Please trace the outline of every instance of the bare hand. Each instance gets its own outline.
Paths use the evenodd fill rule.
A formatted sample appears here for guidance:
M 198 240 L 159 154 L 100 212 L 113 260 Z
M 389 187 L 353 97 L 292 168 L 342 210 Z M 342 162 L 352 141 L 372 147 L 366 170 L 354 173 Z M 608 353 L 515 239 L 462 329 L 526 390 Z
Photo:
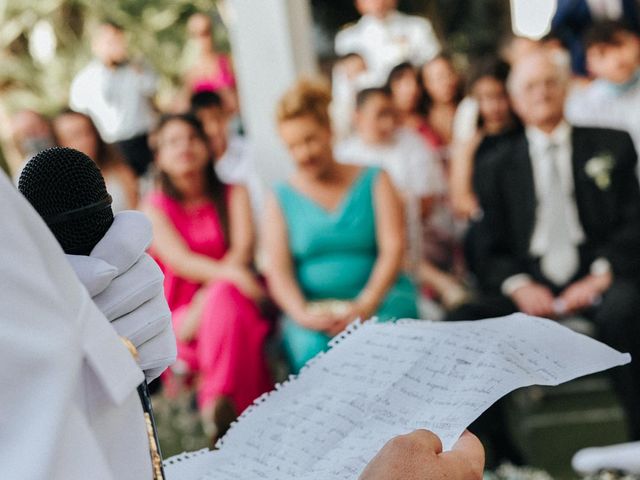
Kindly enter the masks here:
M 370 319 L 374 314 L 377 308 L 377 304 L 375 304 L 371 301 L 363 299 L 358 299 L 348 305 L 346 312 L 334 315 L 334 321 L 330 328 L 324 330 L 326 334 L 332 337 L 340 333 L 351 324 L 354 320 L 359 319 L 363 322 Z
M 540 284 L 532 282 L 519 288 L 511 294 L 511 298 L 521 312 L 533 316 L 550 317 L 554 315 L 554 297 L 550 289 Z
M 182 320 L 179 327 L 176 331 L 176 338 L 180 341 L 186 343 L 194 339 L 199 328 L 202 314 L 206 300 L 207 288 L 203 287 L 194 295 Z
M 450 451 L 443 453 L 440 439 L 430 431 L 419 430 L 410 434 L 399 436 L 389 441 L 371 461 L 360 476 L 358 480 L 417 480 L 421 479 L 440 480 L 479 480 L 483 478 L 484 458 L 484 450 L 479 440 L 466 430 Z
M 261 300 L 267 295 L 263 287 L 252 272 L 246 268 L 227 263 L 223 268 L 222 276 L 235 285 L 244 295 L 255 301 Z
M 465 220 L 475 217 L 479 213 L 480 209 L 477 197 L 471 192 L 466 192 L 455 195 L 451 195 L 452 208 L 456 217 Z
M 564 303 L 567 311 L 575 313 L 593 305 L 598 297 L 604 293 L 610 286 L 612 282 L 612 273 L 608 273 L 600 275 L 589 275 L 582 279 L 572 284 L 565 289 L 559 297 Z

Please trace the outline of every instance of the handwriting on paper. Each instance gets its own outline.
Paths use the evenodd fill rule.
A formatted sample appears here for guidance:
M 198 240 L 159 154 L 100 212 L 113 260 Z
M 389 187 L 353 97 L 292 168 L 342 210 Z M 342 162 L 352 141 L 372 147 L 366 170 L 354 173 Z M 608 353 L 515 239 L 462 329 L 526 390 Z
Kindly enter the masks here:
M 200 468 L 197 476 L 173 476 L 176 480 L 265 479 L 354 479 L 380 448 L 392 437 L 420 428 L 432 430 L 441 437 L 445 449 L 449 449 L 468 425 L 497 400 L 514 389 L 532 384 L 555 385 L 577 377 L 627 363 L 630 358 L 594 340 L 571 331 L 550 321 L 517 314 L 507 317 L 473 322 L 435 323 L 422 321 L 404 321 L 394 324 L 367 323 L 352 327 L 335 340 L 330 351 L 315 358 L 295 380 L 286 383 L 258 402 L 228 433 L 220 450 L 200 459 Z

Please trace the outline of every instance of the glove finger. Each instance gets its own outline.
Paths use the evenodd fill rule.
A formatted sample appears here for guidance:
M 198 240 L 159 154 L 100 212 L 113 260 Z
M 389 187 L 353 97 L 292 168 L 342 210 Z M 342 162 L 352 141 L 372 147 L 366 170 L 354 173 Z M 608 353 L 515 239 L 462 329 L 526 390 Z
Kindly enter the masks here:
M 116 276 L 118 272 L 117 268 L 98 258 L 94 258 L 87 256 L 71 255 L 67 254 L 66 257 L 76 274 L 78 278 L 85 287 L 91 297 L 95 296 L 105 290 Z
M 144 371 L 148 381 L 152 380 L 157 377 L 149 378 L 148 371 L 161 369 L 161 372 L 176 361 L 177 355 L 177 347 L 173 327 L 169 324 L 162 332 L 138 347 L 139 360 L 138 361 L 140 368 Z
M 163 292 L 163 274 L 159 267 L 149 255 L 144 254 L 139 261 L 124 273 L 115 278 L 107 289 L 93 298 L 96 304 L 109 321 L 123 316 L 133 311 L 151 299 Z
M 120 336 L 126 337 L 137 347 L 154 337 L 164 330 L 171 322 L 171 314 L 163 294 L 160 293 L 131 312 L 112 321 L 112 325 Z
M 91 252 L 91 256 L 105 261 L 109 264 L 115 266 L 120 274 L 130 269 L 150 246 L 152 239 L 152 230 L 151 223 L 143 213 L 135 211 L 124 211 L 115 215 L 113 223 L 103 238 L 99 241 Z

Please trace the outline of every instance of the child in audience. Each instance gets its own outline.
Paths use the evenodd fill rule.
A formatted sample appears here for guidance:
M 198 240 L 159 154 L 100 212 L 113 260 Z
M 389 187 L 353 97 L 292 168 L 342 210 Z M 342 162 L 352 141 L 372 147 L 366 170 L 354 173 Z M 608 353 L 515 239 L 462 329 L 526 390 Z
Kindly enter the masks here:
M 453 276 L 438 268 L 425 258 L 423 239 L 423 225 L 431 213 L 431 205 L 446 193 L 446 182 L 436 156 L 417 133 L 398 125 L 391 95 L 385 88 L 370 88 L 358 93 L 355 116 L 356 134 L 336 147 L 336 157 L 344 163 L 382 167 L 388 172 L 403 199 L 408 230 L 408 252 L 406 260 L 421 283 L 427 284 L 446 305 L 457 295 L 459 299 L 464 293 L 464 289 Z
M 426 117 L 423 110 L 424 93 L 421 87 L 419 76 L 417 69 L 410 62 L 404 62 L 394 67 L 391 71 L 387 80 L 386 87 L 390 92 L 400 125 L 407 127 L 416 131 L 422 136 L 429 145 L 439 145 L 439 138 L 428 125 Z
M 357 93 L 367 82 L 368 77 L 367 72 L 367 66 L 363 57 L 357 53 L 348 53 L 337 60 L 333 68 L 332 75 L 332 100 L 330 108 L 334 133 L 338 139 L 344 138 L 350 135 L 353 130 L 353 117 L 352 113 L 355 106 L 355 97 Z
M 640 150 L 640 37 L 622 22 L 607 21 L 593 25 L 585 36 L 587 69 L 596 78 L 587 88 L 574 91 L 567 101 L 566 114 L 569 121 L 577 125 L 611 128 L 628 131 L 633 138 L 636 150 Z

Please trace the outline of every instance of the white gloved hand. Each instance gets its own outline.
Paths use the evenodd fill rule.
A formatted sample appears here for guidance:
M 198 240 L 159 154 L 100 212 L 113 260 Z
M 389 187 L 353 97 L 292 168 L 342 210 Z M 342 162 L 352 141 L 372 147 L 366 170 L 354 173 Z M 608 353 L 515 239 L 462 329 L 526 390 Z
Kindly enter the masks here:
M 585 448 L 579 451 L 575 454 L 572 460 L 572 465 L 575 471 L 584 475 L 593 474 L 603 470 L 619 470 L 628 474 L 636 474 L 640 473 L 640 442 L 633 442 L 600 447 Z
M 175 362 L 177 352 L 170 311 L 163 293 L 163 274 L 153 259 L 145 253 L 152 240 L 152 228 L 147 218 L 141 212 L 127 211 L 117 214 L 111 227 L 88 256 L 66 255 L 69 261 L 96 304 L 120 336 L 128 338 L 137 348 L 139 356 L 138 362 L 148 381 L 155 379 L 170 365 Z

